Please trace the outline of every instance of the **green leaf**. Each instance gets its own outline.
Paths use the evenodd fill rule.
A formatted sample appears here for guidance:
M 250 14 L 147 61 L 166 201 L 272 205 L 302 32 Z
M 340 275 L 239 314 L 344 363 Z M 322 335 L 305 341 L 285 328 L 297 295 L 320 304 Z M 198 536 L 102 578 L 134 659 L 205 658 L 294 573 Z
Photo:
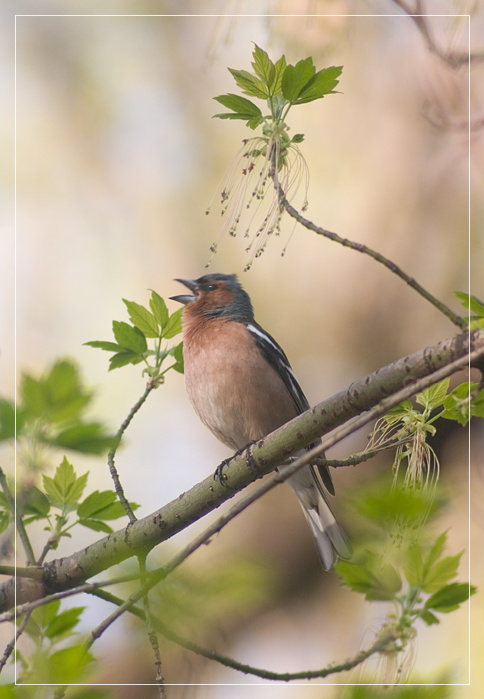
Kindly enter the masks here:
M 54 600 L 33 610 L 32 617 L 38 626 L 43 629 L 56 617 L 59 611 L 61 602 L 58 600 Z
M 80 620 L 82 614 L 86 607 L 74 607 L 66 610 L 55 616 L 55 618 L 51 620 L 46 629 L 45 634 L 48 638 L 52 639 L 58 636 L 65 637 L 66 634 L 76 627 Z
M 442 586 L 457 575 L 459 563 L 463 552 L 460 552 L 459 554 L 442 558 L 429 568 L 422 585 L 423 592 L 433 593 L 440 589 Z
M 262 116 L 262 113 L 259 107 L 249 100 L 241 96 L 230 93 L 229 94 L 221 95 L 214 98 L 217 102 L 237 113 L 236 115 L 226 115 L 235 118 L 240 118 L 249 119 L 255 117 L 257 118 Z
M 0 441 L 4 441 L 13 438 L 15 435 L 15 402 L 0 398 Z
M 443 402 L 444 410 L 440 413 L 440 417 L 447 419 L 456 421 L 465 427 L 470 417 L 470 405 L 469 394 L 474 384 L 471 382 L 466 382 L 461 384 L 448 394 Z
M 173 354 L 174 357 L 176 361 L 172 368 L 180 373 L 184 373 L 184 365 L 183 346 L 183 342 L 180 342 L 174 349 Z
M 470 330 L 480 329 L 484 329 L 484 318 L 473 316 L 471 316 L 468 320 L 468 326 Z
M 96 515 L 97 518 L 104 520 L 112 520 L 120 518 L 126 516 L 126 513 L 121 503 L 119 502 L 113 502 L 110 506 L 106 508 L 101 512 Z M 129 504 L 133 511 L 137 510 L 140 506 L 139 504 L 130 501 Z
M 165 326 L 162 330 L 162 337 L 166 339 L 171 339 L 182 331 L 182 319 L 183 307 L 182 307 L 170 315 L 169 319 Z
M 135 365 L 143 361 L 143 357 L 137 353 L 129 350 L 125 350 L 127 351 L 120 352 L 110 357 L 109 362 L 110 363 L 109 370 L 110 371 L 116 368 L 119 368 L 131 364 Z
M 124 348 L 139 355 L 146 351 L 147 347 L 146 337 L 140 329 L 122 321 L 113 321 L 113 331 L 116 341 Z
M 43 474 L 43 483 L 45 491 L 52 504 L 62 507 L 65 501 L 66 495 L 71 485 L 73 485 L 76 479 L 73 467 L 67 460 L 65 456 L 62 463 L 57 467 L 55 477 L 52 478 Z
M 0 534 L 1 534 L 6 531 L 10 524 L 13 519 L 13 513 L 12 513 L 8 510 L 2 510 L 4 509 L 0 510 Z
M 420 587 L 424 579 L 425 568 L 424 567 L 424 562 L 421 550 L 415 543 L 413 546 L 409 547 L 405 553 L 403 569 L 404 571 L 405 577 L 409 584 L 415 587 Z
M 47 671 L 50 684 L 72 684 L 83 679 L 83 670 L 88 663 L 93 661 L 92 655 L 86 652 L 84 645 L 75 645 L 58 651 L 49 656 L 47 660 Z
M 267 88 L 269 93 L 271 92 L 271 88 L 274 82 L 276 70 L 267 53 L 256 44 L 253 54 L 254 61 L 252 62 L 252 66 L 256 74 Z
M 78 506 L 77 511 L 79 518 L 84 519 L 110 520 L 119 518 L 126 514 L 121 504 L 117 499 L 116 493 L 110 490 L 100 491 L 97 490 L 92 493 Z M 129 503 L 134 511 L 140 506 L 135 503 Z
M 300 92 L 295 104 L 301 104 L 310 102 L 322 98 L 328 94 L 334 94 L 334 88 L 339 82 L 338 78 L 343 70 L 343 66 L 332 66 L 318 71 L 307 83 Z
M 78 505 L 77 513 L 80 518 L 91 518 L 96 515 L 116 501 L 117 497 L 115 492 L 108 490 L 99 492 L 101 491 L 96 490 L 85 498 L 83 502 Z
M 291 104 L 295 104 L 299 96 L 315 73 L 315 69 L 311 57 L 300 60 L 295 66 L 291 65 L 287 65 L 282 77 L 281 83 L 282 93 L 285 99 L 287 99 Z
M 427 556 L 425 563 L 425 568 L 427 572 L 441 556 L 445 548 L 447 537 L 447 530 L 438 537 L 432 546 Z
M 15 699 L 19 696 L 17 692 L 13 683 L 6 683 L 1 685 L 0 686 L 0 699 Z M 21 655 L 17 650 L 17 656 L 20 661 Z
M 169 313 L 165 302 L 163 298 L 152 289 L 152 294 L 149 302 L 151 310 L 158 324 L 161 328 L 165 325 L 169 317 Z
M 287 100 L 283 96 L 281 92 L 269 98 L 268 102 L 270 107 L 273 120 L 281 120 L 283 112 L 285 106 L 289 104 Z
M 48 499 L 44 493 L 36 487 L 32 486 L 29 491 L 25 502 L 22 509 L 24 515 L 33 515 L 42 517 L 46 517 L 49 513 L 50 509 L 50 504 Z
M 213 115 L 213 118 L 216 118 L 232 120 L 241 120 L 246 121 L 246 125 L 253 130 L 263 122 L 263 117 L 259 117 L 251 118 L 249 114 L 229 113 L 218 113 Z
M 100 454 L 104 453 L 112 446 L 113 440 L 113 436 L 107 432 L 104 426 L 100 423 L 95 422 L 87 423 L 80 422 L 61 431 L 56 435 L 44 440 L 42 440 L 54 446 L 79 452 L 86 454 Z
M 267 89 L 263 82 L 259 78 L 244 70 L 237 70 L 229 68 L 228 70 L 234 78 L 239 88 L 241 88 L 244 93 L 259 98 L 266 99 L 269 94 Z
M 450 379 L 448 376 L 447 378 L 429 387 L 416 395 L 416 402 L 429 410 L 432 410 L 442 405 L 447 395 L 448 388 L 449 388 Z
M 475 398 L 472 399 L 471 404 L 471 414 L 472 416 L 484 418 L 484 389 L 482 389 Z
M 114 531 L 113 528 L 108 525 L 104 522 L 98 520 L 92 519 L 79 519 L 78 522 L 81 525 L 97 532 L 102 532 L 108 534 L 112 533 Z
M 29 637 L 37 641 L 38 639 L 42 637 L 43 633 L 42 629 L 39 625 L 34 618 L 32 614 L 26 624 L 25 631 Z M 18 625 L 21 623 L 22 617 L 19 615 L 17 618 L 15 623 Z
M 400 591 L 402 584 L 401 577 L 395 568 L 390 564 L 385 564 L 378 570 L 378 574 L 381 588 L 389 593 L 390 597 L 388 598 L 393 598 L 393 595 Z
M 84 490 L 87 483 L 89 472 L 87 472 L 77 478 L 70 486 L 66 495 L 68 499 L 68 503 L 77 503 L 82 496 Z
M 406 415 L 413 410 L 412 403 L 408 400 L 406 400 L 401 403 L 393 408 L 384 416 L 384 420 L 388 423 L 393 423 L 396 418 L 400 418 Z
M 370 488 L 364 496 L 356 499 L 355 506 L 368 520 L 379 525 L 380 528 L 386 529 L 389 523 L 398 518 L 409 521 L 417 521 L 424 513 L 429 512 L 429 516 L 439 507 L 439 501 L 435 498 L 429 510 L 429 503 L 427 494 L 421 490 L 403 490 L 396 488 L 393 492 L 383 491 L 380 485 L 375 488 Z
M 396 570 L 390 565 L 383 566 L 379 571 L 378 575 L 374 573 L 366 566 L 361 566 L 343 561 L 339 561 L 335 567 L 336 572 L 342 577 L 344 583 L 357 592 L 364 594 L 367 600 L 382 601 L 386 601 L 393 600 L 395 595 L 401 588 L 401 580 Z
M 57 468 L 55 476 L 53 479 L 43 474 L 43 483 L 45 491 L 51 503 L 56 506 L 62 508 L 67 505 L 71 505 L 76 504 L 82 493 L 88 479 L 88 472 L 77 479 L 73 466 L 67 460 L 65 456 L 62 462 Z
M 440 623 L 439 619 L 433 613 L 426 609 L 419 611 L 419 616 L 428 626 Z
M 85 390 L 82 385 L 79 369 L 73 361 L 66 359 L 61 359 L 56 361 L 52 367 L 37 380 L 27 374 L 23 375 L 20 384 L 20 394 L 23 410 L 17 416 L 17 426 L 23 427 L 23 423 L 39 417 L 42 424 L 55 423 L 65 423 L 77 418 L 92 399 L 92 392 Z
M 484 417 L 484 389 L 474 396 L 469 400 L 470 393 L 474 393 L 478 385 L 474 382 L 464 382 L 458 386 L 451 392 L 447 396 L 443 403 L 444 409 L 439 417 L 455 421 L 464 426 L 468 423 L 470 417 Z
M 455 582 L 447 585 L 438 590 L 427 599 L 424 605 L 425 609 L 431 609 L 442 613 L 446 613 L 459 608 L 460 604 L 468 600 L 469 596 L 476 593 L 477 588 L 467 583 L 459 583 Z
M 122 349 L 121 345 L 112 342 L 106 341 L 90 341 L 82 344 L 95 348 L 98 348 L 103 350 L 113 352 L 111 351 L 117 352 Z
M 468 293 L 456 291 L 454 294 L 461 302 L 461 304 L 465 309 L 479 317 L 484 317 L 484 302 L 479 299 L 473 295 L 469 295 Z
M 70 360 L 58 360 L 54 364 L 43 380 L 53 420 L 58 422 L 63 420 L 75 418 L 90 401 L 92 397 L 92 393 L 83 389 L 80 377 L 79 368 Z
M 151 338 L 155 338 L 159 337 L 159 332 L 158 323 L 153 313 L 152 313 L 143 306 L 134 302 L 123 299 L 123 301 L 127 307 L 131 321 L 135 327 L 139 329 L 144 336 Z M 132 346 L 131 349 L 135 349 Z
M 274 80 L 271 92 L 272 95 L 282 95 L 282 88 L 281 84 L 283 75 L 287 65 L 286 60 L 283 54 L 280 59 L 278 59 L 274 65 L 275 67 L 275 71 Z
M 29 375 L 24 373 L 21 378 L 20 383 L 20 399 L 25 409 L 30 417 L 41 417 L 45 415 L 47 407 L 44 390 L 41 383 Z

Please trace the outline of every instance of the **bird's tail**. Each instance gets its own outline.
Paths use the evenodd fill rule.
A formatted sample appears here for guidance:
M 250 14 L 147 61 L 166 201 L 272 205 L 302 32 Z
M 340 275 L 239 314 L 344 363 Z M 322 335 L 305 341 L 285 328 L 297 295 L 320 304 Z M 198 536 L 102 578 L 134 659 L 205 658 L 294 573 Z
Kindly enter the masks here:
M 313 534 L 320 560 L 325 570 L 331 570 L 339 557 L 346 559 L 351 557 L 352 553 L 351 545 L 346 535 L 336 519 L 327 500 L 325 493 L 312 468 L 308 466 L 299 471 L 287 481 L 295 492 L 302 507 L 304 514 Z

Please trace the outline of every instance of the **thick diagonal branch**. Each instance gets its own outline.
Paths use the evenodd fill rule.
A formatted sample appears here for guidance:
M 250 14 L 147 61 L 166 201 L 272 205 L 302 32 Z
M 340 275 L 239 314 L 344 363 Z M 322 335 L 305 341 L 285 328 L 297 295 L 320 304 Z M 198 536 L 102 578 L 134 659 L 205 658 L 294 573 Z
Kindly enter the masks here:
M 343 424 L 352 417 L 368 410 L 403 387 L 448 365 L 458 359 L 468 357 L 471 351 L 484 361 L 484 331 L 472 331 L 441 342 L 388 365 L 369 375 L 352 383 L 349 387 L 321 403 L 252 446 L 250 461 L 243 452 L 235 456 L 226 471 L 228 479 L 224 487 L 210 476 L 157 511 L 73 554 L 44 564 L 43 580 L 19 580 L 17 587 L 17 605 L 54 592 L 78 585 L 102 571 L 142 551 L 148 551 L 216 508 L 264 473 L 268 473 L 288 457 L 315 441 L 318 437 Z M 14 581 L 10 580 L 0 586 L 0 612 L 9 609 L 14 603 Z

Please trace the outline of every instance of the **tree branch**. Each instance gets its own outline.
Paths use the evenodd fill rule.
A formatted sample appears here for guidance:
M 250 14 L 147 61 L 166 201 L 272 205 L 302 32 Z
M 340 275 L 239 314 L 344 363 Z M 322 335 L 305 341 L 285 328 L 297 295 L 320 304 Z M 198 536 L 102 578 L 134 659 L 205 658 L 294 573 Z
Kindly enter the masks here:
M 155 386 L 153 382 L 149 381 L 146 386 L 144 393 L 142 395 L 131 409 L 128 415 L 121 425 L 115 437 L 115 441 L 108 454 L 108 464 L 110 472 L 118 498 L 126 513 L 131 524 L 137 519 L 124 493 L 115 464 L 115 456 L 124 433 L 130 424 L 135 415 L 140 409 Z
M 268 473 L 288 458 L 313 442 L 322 435 L 343 424 L 353 417 L 371 408 L 403 387 L 410 386 L 419 379 L 447 366 L 457 359 L 469 358 L 471 352 L 482 361 L 484 357 L 484 331 L 475 330 L 441 342 L 397 361 L 353 383 L 346 389 L 317 405 L 251 447 L 251 459 L 247 460 L 245 452 L 238 454 L 231 460 L 229 468 L 224 471 L 228 478 L 223 486 L 211 476 L 157 511 L 71 555 L 44 564 L 43 581 L 24 579 L 17 581 L 17 603 L 21 604 L 55 592 L 78 585 L 94 575 L 142 551 L 148 551 L 188 526 L 232 497 L 240 490 L 263 474 Z M 0 612 L 9 609 L 14 603 L 14 583 L 13 578 L 0 586 Z
M 428 18 L 426 14 L 421 0 L 417 0 L 413 8 L 408 5 L 402 0 L 393 0 L 394 4 L 398 6 L 402 11 L 410 17 L 420 33 L 425 43 L 428 50 L 436 55 L 444 62 L 452 68 L 456 69 L 473 61 L 484 61 L 484 51 L 473 52 L 459 51 L 444 51 L 438 47 L 433 37 L 427 22 Z
M 341 245 L 368 256 L 384 266 L 405 282 L 427 301 L 447 317 L 459 330 L 465 330 L 466 326 L 465 319 L 454 312 L 424 288 L 413 278 L 403 271 L 400 267 L 380 253 L 363 244 L 342 237 L 335 233 L 317 225 L 305 217 L 292 206 L 288 200 L 285 192 L 279 181 L 277 173 L 277 156 L 275 147 L 271 156 L 272 160 L 271 176 L 279 199 L 280 205 L 289 215 L 304 227 Z
M 384 651 L 390 644 L 394 644 L 400 637 L 396 629 L 389 628 L 382 633 L 378 634 L 374 643 L 366 650 L 361 650 L 353 657 L 339 664 L 332 664 L 324 668 L 290 673 L 279 673 L 264 669 L 255 667 L 239 662 L 232 658 L 202 646 L 180 635 L 168 627 L 159 619 L 155 617 L 153 621 L 157 631 L 170 641 L 198 655 L 239 672 L 270 680 L 287 682 L 302 679 L 315 679 L 350 670 L 362 663 L 374 654 Z M 89 593 L 120 607 L 123 602 L 121 598 L 101 590 L 96 590 Z M 144 612 L 138 607 L 133 606 L 128 610 L 140 619 L 145 620 Z

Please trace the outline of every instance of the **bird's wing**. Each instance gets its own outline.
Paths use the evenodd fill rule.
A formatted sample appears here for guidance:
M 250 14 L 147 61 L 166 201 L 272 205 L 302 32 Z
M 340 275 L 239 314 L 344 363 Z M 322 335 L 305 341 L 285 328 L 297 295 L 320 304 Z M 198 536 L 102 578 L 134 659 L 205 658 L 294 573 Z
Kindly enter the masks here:
M 254 338 L 257 345 L 270 365 L 274 368 L 283 381 L 292 398 L 298 413 L 304 412 L 310 407 L 308 401 L 293 372 L 286 354 L 274 338 L 256 323 L 252 321 L 245 324 L 248 330 Z M 315 481 L 319 488 L 321 488 L 321 484 L 317 475 L 318 474 L 329 493 L 334 495 L 334 488 L 329 470 L 326 465 L 321 464 L 311 466 Z M 308 446 L 309 450 L 314 444 Z
M 292 398 L 298 413 L 305 412 L 310 406 L 293 372 L 288 359 L 283 350 L 273 337 L 264 330 L 255 322 L 250 322 L 245 325 L 254 338 L 258 347 L 266 360 L 276 371 L 283 381 Z

